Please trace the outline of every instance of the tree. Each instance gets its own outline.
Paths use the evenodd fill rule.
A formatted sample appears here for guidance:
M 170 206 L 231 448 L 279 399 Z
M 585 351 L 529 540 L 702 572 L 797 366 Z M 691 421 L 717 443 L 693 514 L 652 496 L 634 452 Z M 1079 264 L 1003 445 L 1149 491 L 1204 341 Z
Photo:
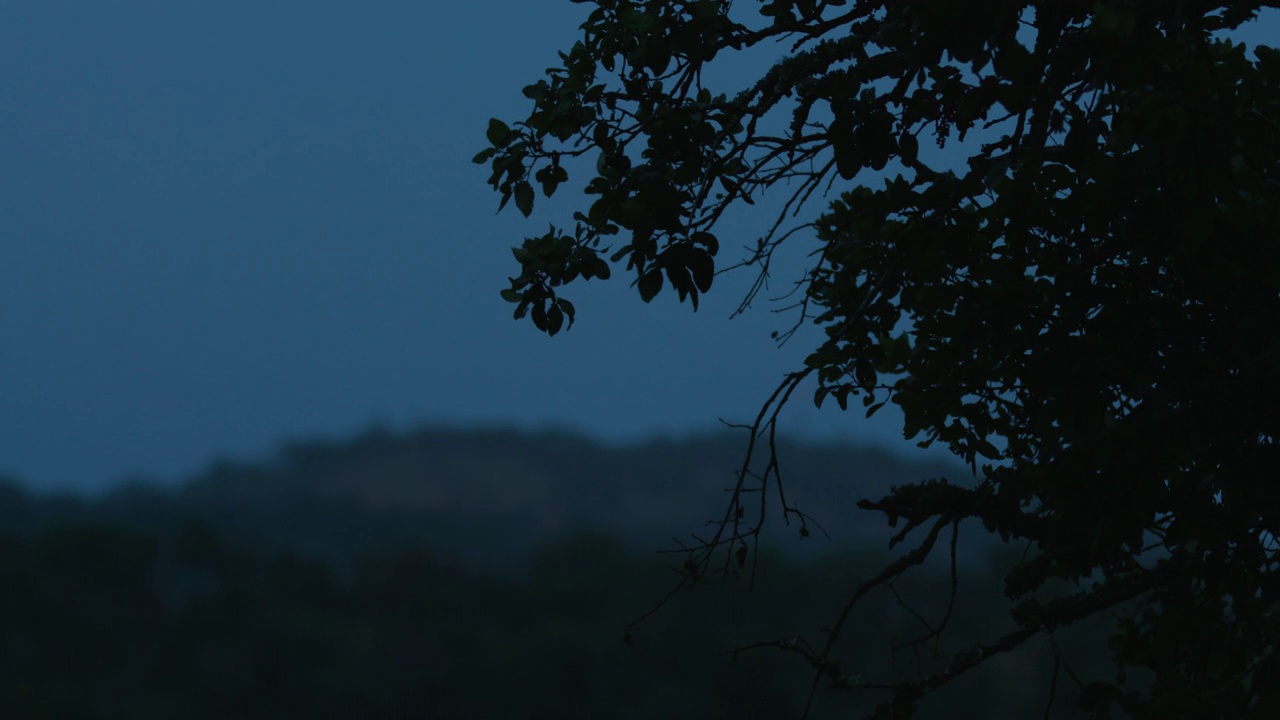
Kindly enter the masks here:
M 878 717 L 909 717 L 917 700 L 986 660 L 1091 615 L 1127 606 L 1110 644 L 1118 672 L 1113 680 L 1081 680 L 1080 704 L 1097 716 L 1273 717 L 1280 712 L 1280 678 L 1279 484 L 1280 360 L 1280 52 L 1223 38 L 1271 4 L 1252 0 L 975 0 L 770 0 L 742 13 L 719 0 L 594 0 L 580 39 L 542 79 L 524 89 L 534 108 L 521 122 L 489 121 L 489 146 L 475 158 L 493 169 L 489 183 L 528 216 L 538 184 L 546 197 L 584 169 L 586 202 L 569 232 L 555 228 L 513 249 L 521 270 L 501 295 L 552 336 L 576 315 L 561 289 L 576 279 L 608 278 L 621 261 L 646 303 L 667 284 L 694 305 L 713 283 L 720 246 L 715 227 L 728 208 L 782 191 L 781 210 L 739 264 L 766 274 L 777 247 L 795 238 L 816 239 L 813 265 L 797 279 L 797 323 L 818 323 L 826 337 L 768 399 L 755 422 L 739 482 L 716 534 L 689 552 L 688 577 L 743 564 L 764 520 L 763 490 L 774 491 L 789 518 L 773 443 L 779 412 L 802 382 L 816 378 L 815 404 L 860 398 L 868 416 L 890 401 L 903 409 L 905 437 L 945 444 L 973 470 L 973 479 L 921 481 L 858 505 L 903 525 L 894 542 L 917 536 L 911 550 L 859 588 L 821 643 L 777 642 L 813 663 L 816 684 L 885 691 Z M 947 531 L 954 556 L 957 528 L 967 519 L 1030 550 L 1004 579 L 1016 630 L 953 657 L 942 670 L 901 682 L 852 677 L 840 672 L 835 641 L 859 598 L 925 560 Z M 790 48 L 756 82 L 730 96 L 704 85 L 702 71 L 729 54 L 772 44 Z M 1064 580 L 1075 590 L 1050 602 L 1041 591 Z M 753 452 L 767 454 L 764 474 L 747 473 Z M 1150 683 L 1132 681 L 1134 667 L 1149 673 Z M 805 216 L 820 195 L 827 207 Z

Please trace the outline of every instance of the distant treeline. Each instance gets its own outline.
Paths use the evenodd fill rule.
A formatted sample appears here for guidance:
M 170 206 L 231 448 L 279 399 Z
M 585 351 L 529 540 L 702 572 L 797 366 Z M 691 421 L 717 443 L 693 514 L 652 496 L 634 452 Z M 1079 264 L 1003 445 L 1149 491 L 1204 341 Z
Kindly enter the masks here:
M 831 543 L 804 557 L 765 548 L 753 590 L 744 579 L 702 584 L 677 595 L 622 642 L 623 628 L 659 601 L 677 580 L 677 557 L 653 552 L 670 544 L 659 532 L 691 515 L 710 517 L 719 508 L 674 506 L 719 499 L 717 486 L 741 447 L 720 437 L 613 451 L 570 436 L 435 431 L 402 436 L 374 432 L 344 444 L 294 444 L 270 464 L 222 464 L 176 488 L 131 484 L 96 500 L 36 496 L 9 482 L 0 493 L 0 716 L 27 718 L 377 717 L 396 718 L 786 718 L 800 715 L 812 677 L 797 657 L 768 649 L 730 656 L 733 647 L 800 634 L 818 640 L 855 584 L 890 557 L 878 541 Z M 871 597 L 842 650 L 868 678 L 891 678 L 937 667 L 969 641 L 1005 626 L 999 575 L 1018 549 L 987 547 L 985 559 L 967 564 L 944 647 L 903 645 L 945 612 L 951 580 L 947 564 L 930 565 L 896 590 Z M 924 706 L 924 717 L 990 718 L 1042 716 L 1052 673 L 1050 647 L 1044 643 L 1030 654 L 997 663 Z M 892 471 L 890 456 L 795 446 L 791 465 L 799 486 L 835 494 L 834 478 L 864 475 L 872 457 Z M 1080 648 L 1106 644 L 1100 628 L 1082 628 L 1057 642 L 1076 661 L 1075 674 L 1107 669 Z M 847 717 L 885 698 L 819 692 L 812 717 Z M 1073 717 L 1074 689 L 1066 682 L 1057 692 L 1054 717 Z

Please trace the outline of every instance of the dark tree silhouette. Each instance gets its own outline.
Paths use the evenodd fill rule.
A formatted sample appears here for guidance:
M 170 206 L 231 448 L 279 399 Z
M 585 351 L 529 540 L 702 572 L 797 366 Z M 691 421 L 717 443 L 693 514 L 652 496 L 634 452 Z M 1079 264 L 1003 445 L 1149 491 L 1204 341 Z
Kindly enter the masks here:
M 773 445 L 779 412 L 805 380 L 818 382 L 814 402 L 860 398 L 868 416 L 889 401 L 903 409 L 906 437 L 945 444 L 972 468 L 974 478 L 913 483 L 858 506 L 880 512 L 915 546 L 858 589 L 824 639 L 776 643 L 813 663 L 816 684 L 887 692 L 877 717 L 909 717 L 917 700 L 992 657 L 1086 617 L 1126 606 L 1112 641 L 1116 678 L 1092 682 L 1063 665 L 1061 675 L 1079 680 L 1082 707 L 1100 717 L 1274 717 L 1280 714 L 1277 563 L 1280 369 L 1280 53 L 1223 37 L 1273 3 L 1245 0 L 974 0 L 781 0 L 733 5 L 719 0 L 595 0 L 579 40 L 543 78 L 524 89 L 534 109 L 519 123 L 492 120 L 479 162 L 491 165 L 491 186 L 528 216 L 538 187 L 549 197 L 577 171 L 591 200 L 573 215 L 573 228 L 529 238 L 513 251 L 521 271 L 501 294 L 552 336 L 575 318 L 561 288 L 575 279 L 608 278 L 620 262 L 646 303 L 668 285 L 694 305 L 711 287 L 721 244 L 715 226 L 728 209 L 780 191 L 780 211 L 737 264 L 766 274 L 779 245 L 814 240 L 813 264 L 797 281 L 796 323 L 819 323 L 827 338 L 769 397 L 752 427 L 751 446 L 718 533 L 691 549 L 685 567 L 690 580 L 746 562 L 772 497 L 791 518 Z M 938 671 L 905 680 L 856 677 L 841 672 L 837 641 L 858 599 L 923 561 L 968 518 L 1030 550 L 1005 580 L 1015 630 L 956 654 Z M 729 95 L 703 83 L 703 70 L 732 53 L 777 45 L 780 57 L 756 82 Z M 1044 589 L 1064 580 L 1073 590 L 1048 601 Z M 763 473 L 750 473 L 752 453 L 766 455 Z

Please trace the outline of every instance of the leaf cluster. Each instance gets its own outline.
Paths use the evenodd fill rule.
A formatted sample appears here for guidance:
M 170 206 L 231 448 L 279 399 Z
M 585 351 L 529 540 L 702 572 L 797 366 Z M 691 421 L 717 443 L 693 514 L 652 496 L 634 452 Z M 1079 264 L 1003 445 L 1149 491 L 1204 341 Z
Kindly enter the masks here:
M 519 189 L 565 157 L 595 156 L 595 173 L 583 188 L 593 201 L 559 251 L 568 272 L 546 270 L 535 238 L 506 299 L 522 304 L 556 303 L 555 286 L 615 238 L 645 302 L 669 281 L 682 299 L 708 291 L 719 244 L 712 231 L 726 209 L 786 186 L 785 207 L 743 262 L 766 273 L 774 248 L 801 230 L 817 241 L 813 266 L 799 280 L 798 322 L 815 321 L 827 337 L 774 395 L 751 430 L 771 430 L 779 409 L 802 381 L 816 379 L 815 403 L 861 397 L 868 416 L 890 401 L 903 411 L 905 437 L 944 444 L 971 466 L 974 481 L 907 485 L 861 507 L 908 520 L 904 532 L 976 518 L 991 532 L 1032 543 L 1036 553 L 1008 575 L 1007 590 L 1020 631 L 976 653 L 974 663 L 1118 603 L 1140 597 L 1148 611 L 1118 630 L 1115 660 L 1155 672 L 1155 690 L 1138 694 L 1122 681 L 1097 689 L 1085 704 L 1100 717 L 1116 707 L 1136 716 L 1259 713 L 1261 677 L 1278 671 L 1280 486 L 1270 478 L 1280 458 L 1280 346 L 1273 328 L 1280 307 L 1280 52 L 1222 38 L 1269 4 L 1260 2 L 979 0 L 761 1 L 754 27 L 731 18 L 729 3 L 598 0 L 565 64 L 525 90 L 536 109 L 476 159 L 493 165 L 492 185 L 527 213 L 533 193 Z M 702 68 L 720 54 L 768 42 L 788 42 L 791 49 L 752 85 L 730 96 L 703 86 Z M 883 713 L 897 713 L 972 666 L 960 662 L 949 673 L 896 688 Z M 731 531 L 711 539 L 693 565 L 701 570 L 715 549 L 740 550 L 741 492 L 735 492 L 725 520 Z M 1029 597 L 1052 580 L 1077 584 L 1078 594 L 1043 607 Z M 830 196 L 826 210 L 805 222 L 783 227 L 818 193 Z M 822 673 L 835 641 L 811 659 Z

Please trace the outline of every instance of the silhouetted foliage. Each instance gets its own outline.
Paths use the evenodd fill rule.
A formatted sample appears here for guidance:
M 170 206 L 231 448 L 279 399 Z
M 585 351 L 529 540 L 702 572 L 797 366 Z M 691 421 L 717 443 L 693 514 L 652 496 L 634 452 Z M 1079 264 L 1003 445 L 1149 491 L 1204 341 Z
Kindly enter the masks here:
M 619 261 L 646 303 L 668 285 L 694 305 L 711 286 L 722 241 L 713 233 L 724 213 L 784 187 L 784 205 L 742 262 L 766 275 L 779 245 L 813 237 L 812 267 L 795 279 L 797 324 L 813 320 L 827 337 L 776 390 L 753 425 L 749 455 L 767 438 L 769 462 L 763 476 L 743 470 L 719 531 L 691 550 L 686 572 L 697 581 L 716 563 L 739 565 L 764 523 L 756 492 L 783 488 L 772 441 L 779 410 L 805 380 L 817 380 L 814 403 L 860 397 L 868 417 L 889 401 L 903 409 L 905 437 L 946 444 L 976 477 L 909 483 L 863 506 L 903 525 L 895 543 L 918 530 L 915 547 L 858 589 L 854 602 L 926 559 L 966 518 L 1032 549 L 1004 579 L 1014 629 L 953 655 L 945 668 L 900 682 L 843 673 L 838 643 L 853 602 L 816 646 L 778 641 L 811 663 L 819 680 L 841 688 L 884 690 L 878 717 L 908 717 L 919 700 L 982 662 L 1090 616 L 1140 599 L 1110 643 L 1118 669 L 1110 679 L 1061 672 L 1084 688 L 1083 705 L 1097 716 L 1268 717 L 1279 711 L 1280 582 L 1277 578 L 1280 486 L 1269 478 L 1280 460 L 1280 343 L 1273 328 L 1280 302 L 1280 55 L 1271 47 L 1247 48 L 1222 36 L 1274 4 L 1253 1 L 768 0 L 753 14 L 718 0 L 594 0 L 579 41 L 525 93 L 534 108 L 520 123 L 492 119 L 478 163 L 490 163 L 492 186 L 529 216 L 538 185 L 547 197 L 585 168 L 587 196 L 568 233 L 554 227 L 513 250 L 521 271 L 501 294 L 548 335 L 572 325 L 576 309 L 560 292 L 575 279 L 609 278 Z M 727 55 L 773 43 L 781 56 L 758 80 L 731 96 L 703 82 Z M 1036 595 L 1061 580 L 1075 590 L 1046 603 Z M 826 209 L 803 219 L 805 202 L 831 191 Z M 781 516 L 809 520 L 780 493 Z M 1153 678 L 1146 686 L 1127 680 L 1143 671 Z

